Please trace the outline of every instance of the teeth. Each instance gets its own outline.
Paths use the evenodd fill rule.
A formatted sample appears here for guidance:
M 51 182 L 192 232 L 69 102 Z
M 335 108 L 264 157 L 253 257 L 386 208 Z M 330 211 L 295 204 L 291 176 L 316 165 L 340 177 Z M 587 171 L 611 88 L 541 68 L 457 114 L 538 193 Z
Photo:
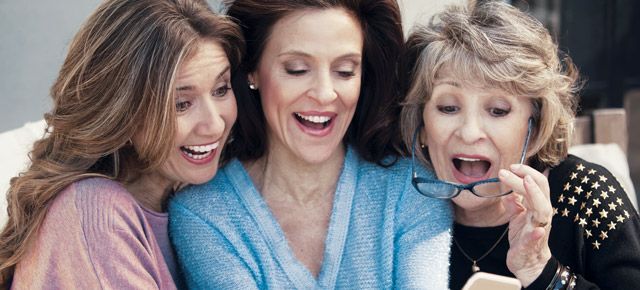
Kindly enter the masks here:
M 208 151 L 210 152 L 203 154 L 194 155 L 188 152 L 184 152 L 191 158 L 197 160 L 203 159 L 207 157 L 212 154 L 212 151 Z
M 327 116 L 309 116 L 301 115 L 300 113 L 296 113 L 297 116 L 307 121 L 315 123 L 323 123 L 328 122 L 331 118 Z
M 199 153 L 207 153 L 215 149 L 219 146 L 219 142 L 215 142 L 217 143 L 207 144 L 209 145 L 188 146 L 182 146 L 185 148 L 192 151 Z
M 472 162 L 481 161 L 480 159 L 470 158 L 461 157 L 457 157 L 457 159 L 464 161 Z

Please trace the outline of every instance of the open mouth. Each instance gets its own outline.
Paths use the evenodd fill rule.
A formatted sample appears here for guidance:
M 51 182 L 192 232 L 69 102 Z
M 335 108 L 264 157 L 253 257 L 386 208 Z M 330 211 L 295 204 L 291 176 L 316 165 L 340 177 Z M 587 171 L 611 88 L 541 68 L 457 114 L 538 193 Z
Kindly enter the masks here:
M 487 160 L 480 159 L 474 158 L 461 157 L 457 157 L 452 159 L 452 161 L 457 171 L 458 171 L 467 177 L 474 178 L 481 178 L 485 176 L 489 170 L 491 166 L 491 162 Z
M 293 115 L 300 124 L 307 128 L 315 130 L 321 130 L 326 128 L 330 125 L 334 118 L 328 116 L 312 115 L 303 115 L 299 113 L 294 113 Z
M 219 141 L 214 143 L 205 145 L 191 145 L 181 146 L 180 149 L 185 155 L 192 159 L 197 160 L 201 160 L 206 158 L 210 156 L 219 145 Z

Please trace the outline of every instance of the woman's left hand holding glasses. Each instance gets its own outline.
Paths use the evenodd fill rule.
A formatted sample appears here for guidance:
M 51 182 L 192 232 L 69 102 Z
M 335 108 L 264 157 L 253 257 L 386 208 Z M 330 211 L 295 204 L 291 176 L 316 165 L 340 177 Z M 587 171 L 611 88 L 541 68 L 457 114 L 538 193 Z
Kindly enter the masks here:
M 545 175 L 526 165 L 520 164 L 513 164 L 509 170 L 501 169 L 499 173 L 499 178 L 502 183 L 513 190 L 512 194 L 505 197 L 503 201 L 510 217 L 509 222 L 509 238 L 510 248 L 507 254 L 507 267 L 521 282 L 524 287 L 528 286 L 541 274 L 552 255 L 548 245 L 549 236 L 553 214 L 553 210 L 550 200 L 550 192 L 548 180 Z

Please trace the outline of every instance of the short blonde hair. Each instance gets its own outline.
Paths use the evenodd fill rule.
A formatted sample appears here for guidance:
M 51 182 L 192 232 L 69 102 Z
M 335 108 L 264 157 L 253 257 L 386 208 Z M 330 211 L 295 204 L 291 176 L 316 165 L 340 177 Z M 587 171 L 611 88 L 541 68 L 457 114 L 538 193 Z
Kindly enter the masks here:
M 407 149 L 411 150 L 413 133 L 422 123 L 422 112 L 432 93 L 434 81 L 439 77 L 439 73 L 446 68 L 465 81 L 476 82 L 499 88 L 515 95 L 530 97 L 533 106 L 534 129 L 528 154 L 530 163 L 539 169 L 556 165 L 567 155 L 577 102 L 575 94 L 578 90 L 577 81 L 578 75 L 577 70 L 568 56 L 559 57 L 559 51 L 548 31 L 539 21 L 510 5 L 502 2 L 486 1 L 476 5 L 462 6 L 451 6 L 433 17 L 428 25 L 419 25 L 414 27 L 407 41 L 407 50 L 403 63 L 403 73 L 407 82 L 404 88 L 406 94 L 401 116 L 401 130 Z M 426 156 L 420 153 L 418 157 L 427 162 Z

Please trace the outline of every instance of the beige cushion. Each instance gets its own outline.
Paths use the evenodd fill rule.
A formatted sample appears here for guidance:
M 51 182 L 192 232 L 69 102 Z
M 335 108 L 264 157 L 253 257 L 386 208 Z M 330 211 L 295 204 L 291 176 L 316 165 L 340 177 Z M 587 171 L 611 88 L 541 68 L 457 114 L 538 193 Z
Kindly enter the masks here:
M 44 120 L 28 123 L 22 127 L 1 133 L 0 134 L 0 216 L 0 225 L 4 225 L 7 217 L 7 206 L 6 193 L 9 187 L 9 182 L 11 178 L 17 175 L 22 171 L 26 169 L 30 161 L 28 155 L 32 148 L 33 143 L 44 135 L 44 131 L 46 124 Z

